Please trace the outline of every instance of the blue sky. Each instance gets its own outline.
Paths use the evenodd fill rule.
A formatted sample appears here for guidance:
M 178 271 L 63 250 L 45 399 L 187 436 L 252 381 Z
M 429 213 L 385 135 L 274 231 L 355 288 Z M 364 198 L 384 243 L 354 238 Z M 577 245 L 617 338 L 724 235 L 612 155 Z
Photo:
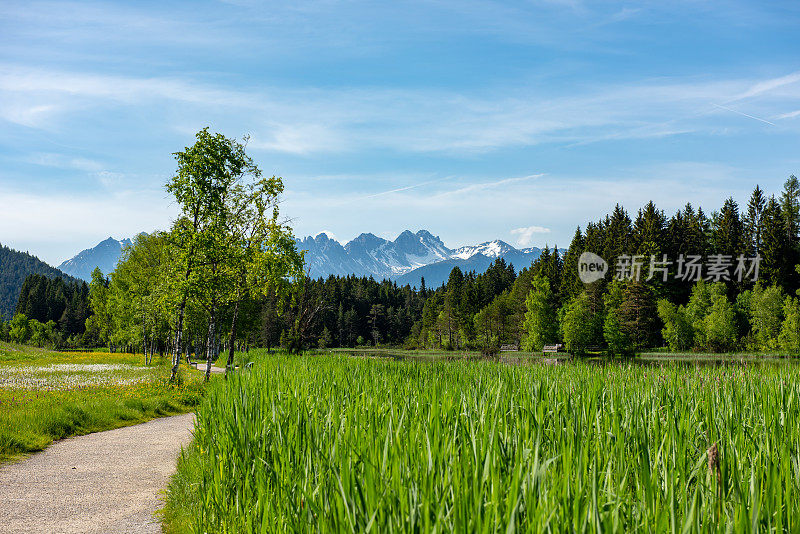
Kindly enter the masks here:
M 110 235 L 119 238 L 168 226 L 176 208 L 162 188 L 176 166 L 171 154 L 192 142 L 194 132 L 206 125 L 229 136 L 250 135 L 249 151 L 265 173 L 283 176 L 287 191 L 281 208 L 301 237 L 327 230 L 343 242 L 367 231 L 392 239 L 404 229 L 429 229 L 452 247 L 500 238 L 518 246 L 568 244 L 576 226 L 601 217 L 619 201 L 632 211 L 651 199 L 669 214 L 689 200 L 711 212 L 730 194 L 743 204 L 755 183 L 775 193 L 790 174 L 800 174 L 800 4 L 795 2 L 691 1 L 593 2 L 574 0 L 491 2 L 481 0 L 265 2 L 5 2 L 0 7 L 0 242 L 57 263 Z

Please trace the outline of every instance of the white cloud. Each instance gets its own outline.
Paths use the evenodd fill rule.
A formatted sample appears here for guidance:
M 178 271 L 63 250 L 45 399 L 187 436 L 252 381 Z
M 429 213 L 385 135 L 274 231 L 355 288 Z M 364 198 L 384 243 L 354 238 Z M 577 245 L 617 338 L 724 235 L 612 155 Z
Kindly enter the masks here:
M 111 194 L 87 195 L 71 195 L 60 193 L 40 194 L 10 189 L 0 189 L 0 196 L 4 201 L 3 213 L 0 219 L 0 234 L 3 238 L 3 244 L 19 250 L 28 250 L 52 265 L 56 265 L 80 251 L 97 243 L 108 236 L 129 237 L 141 232 L 156 229 L 167 229 L 175 211 L 165 193 L 158 191 L 122 191 Z
M 510 230 L 510 235 L 516 236 L 516 245 L 523 247 L 527 247 L 532 245 L 534 236 L 538 234 L 548 234 L 551 232 L 550 228 L 539 226 L 530 226 L 526 227 L 523 227 Z

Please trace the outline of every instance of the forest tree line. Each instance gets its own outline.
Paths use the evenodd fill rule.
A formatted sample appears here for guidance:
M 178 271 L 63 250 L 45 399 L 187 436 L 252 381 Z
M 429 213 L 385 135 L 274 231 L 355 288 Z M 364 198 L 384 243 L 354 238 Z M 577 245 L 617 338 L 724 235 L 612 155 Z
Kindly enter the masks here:
M 496 351 L 501 344 L 515 344 L 526 350 L 541 350 L 544 344 L 563 343 L 573 354 L 599 349 L 615 355 L 627 355 L 643 349 L 666 346 L 675 351 L 800 350 L 800 272 L 800 182 L 792 175 L 777 195 L 768 195 L 757 185 L 744 208 L 730 198 L 711 214 L 688 204 L 669 217 L 651 201 L 632 215 L 618 204 L 606 217 L 577 229 L 565 255 L 547 247 L 533 263 L 520 270 L 498 258 L 483 274 L 453 269 L 446 283 L 437 288 L 401 286 L 392 281 L 353 276 L 330 276 L 321 280 L 304 277 L 302 251 L 297 251 L 289 227 L 278 222 L 277 200 L 283 186 L 279 178 L 263 179 L 240 143 L 202 130 L 194 146 L 176 154 L 179 170 L 167 185 L 183 213 L 169 231 L 137 236 L 112 273 L 94 272 L 88 290 L 32 277 L 20 297 L 16 314 L 47 324 L 87 343 L 140 350 L 150 357 L 157 352 L 172 352 L 174 368 L 188 354 L 214 361 L 224 348 L 231 363 L 234 349 L 255 345 L 300 350 L 309 348 L 385 346 L 425 349 Z M 647 259 L 692 257 L 711 259 L 759 258 L 757 277 L 681 278 L 678 262 L 671 262 L 662 276 L 647 277 Z M 609 269 L 599 281 L 585 285 L 578 276 L 578 259 L 587 250 L 609 261 Z M 617 280 L 614 261 L 622 256 L 644 258 L 643 275 L 639 280 Z M 0 332 L 8 340 L 14 318 Z M 83 319 L 83 332 L 75 323 L 77 316 Z

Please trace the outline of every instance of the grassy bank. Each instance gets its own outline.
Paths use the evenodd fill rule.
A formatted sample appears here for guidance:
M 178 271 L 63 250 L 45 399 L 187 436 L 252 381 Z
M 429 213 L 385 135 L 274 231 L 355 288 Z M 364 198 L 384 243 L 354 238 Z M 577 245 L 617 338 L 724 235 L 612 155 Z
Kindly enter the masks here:
M 420 531 L 658 531 L 797 531 L 800 527 L 800 378 L 797 364 L 769 364 L 714 367 L 606 365 L 510 366 L 488 362 L 401 362 L 333 356 L 297 357 L 273 356 L 259 362 L 252 371 L 213 386 L 198 412 L 197 440 L 182 457 L 169 489 L 165 519 L 172 531 L 218 532 L 289 531 Z
M 151 367 L 141 367 L 141 358 L 129 354 L 77 353 L 62 353 L 4 344 L 0 348 L 0 463 L 43 449 L 54 440 L 138 423 L 162 416 L 183 413 L 194 410 L 203 395 L 202 381 L 198 372 L 184 372 L 178 385 L 167 384 L 168 368 L 165 361 Z

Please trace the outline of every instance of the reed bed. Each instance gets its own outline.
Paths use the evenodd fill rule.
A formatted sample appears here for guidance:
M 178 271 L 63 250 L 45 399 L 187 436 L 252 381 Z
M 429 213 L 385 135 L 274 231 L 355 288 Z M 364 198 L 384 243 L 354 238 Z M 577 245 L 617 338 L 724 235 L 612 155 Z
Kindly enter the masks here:
M 271 356 L 259 362 L 252 371 L 239 373 L 212 386 L 197 415 L 195 442 L 182 456 L 170 487 L 165 515 L 168 529 L 201 532 L 588 532 L 611 531 L 666 532 L 799 531 L 800 522 L 800 367 L 789 364 L 707 366 L 559 365 L 508 366 L 490 362 L 399 362 L 331 356 Z

